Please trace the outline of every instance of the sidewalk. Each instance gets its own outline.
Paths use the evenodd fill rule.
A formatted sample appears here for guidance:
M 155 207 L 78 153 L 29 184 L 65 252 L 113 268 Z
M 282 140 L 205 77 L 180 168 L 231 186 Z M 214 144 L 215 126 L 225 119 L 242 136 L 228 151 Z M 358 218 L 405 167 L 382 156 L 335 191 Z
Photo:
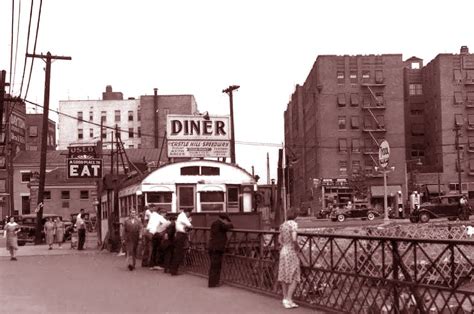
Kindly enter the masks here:
M 59 248 L 57 244 L 54 244 L 52 251 L 48 249 L 48 245 L 44 244 L 39 245 L 27 244 L 24 246 L 19 246 L 17 252 L 17 257 L 20 258 L 23 256 L 44 256 L 67 255 L 95 253 L 99 250 L 86 247 L 83 251 L 79 251 L 76 249 L 71 249 L 71 245 L 69 241 L 65 243 L 63 243 L 62 248 Z M 10 257 L 10 253 L 6 249 L 5 243 L 5 239 L 1 238 L 0 241 L 0 257 Z

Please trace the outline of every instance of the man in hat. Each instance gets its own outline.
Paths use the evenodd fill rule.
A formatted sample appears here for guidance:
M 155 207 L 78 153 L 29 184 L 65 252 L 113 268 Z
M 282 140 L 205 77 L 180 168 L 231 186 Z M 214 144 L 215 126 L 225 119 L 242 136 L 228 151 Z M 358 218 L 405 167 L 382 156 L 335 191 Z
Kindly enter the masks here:
M 139 240 L 141 236 L 142 229 L 142 225 L 141 220 L 137 218 L 137 214 L 136 210 L 132 207 L 129 217 L 124 221 L 123 228 L 125 245 L 127 253 L 127 258 L 126 260 L 128 268 L 131 272 L 135 268 L 137 251 Z
M 185 248 L 187 245 L 188 239 L 188 235 L 187 233 L 192 226 L 190 219 L 192 208 L 185 208 L 187 209 L 182 209 L 176 220 L 175 227 L 174 250 L 170 268 L 170 274 L 173 276 L 179 275 L 178 273 L 178 269 L 181 263 L 183 262 L 185 253 Z
M 234 227 L 227 213 L 221 213 L 215 221 L 211 224 L 210 233 L 210 238 L 208 247 L 208 251 L 210 259 L 209 279 L 208 283 L 208 287 L 210 288 L 219 286 L 220 276 L 222 265 L 223 256 L 225 252 L 225 249 L 227 241 L 227 232 Z

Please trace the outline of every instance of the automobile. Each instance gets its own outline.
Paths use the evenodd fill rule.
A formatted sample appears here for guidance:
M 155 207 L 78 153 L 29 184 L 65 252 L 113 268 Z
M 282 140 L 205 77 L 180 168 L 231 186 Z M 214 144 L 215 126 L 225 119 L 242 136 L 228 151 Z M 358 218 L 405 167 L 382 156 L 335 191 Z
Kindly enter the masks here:
M 342 222 L 346 220 L 346 218 L 360 218 L 369 220 L 373 220 L 377 217 L 381 216 L 380 212 L 374 209 L 366 207 L 354 208 L 350 208 L 344 207 L 346 208 L 338 208 L 333 210 L 330 215 L 330 219 L 333 221 L 337 221 Z
M 330 215 L 333 210 L 333 208 L 331 207 L 325 207 L 327 208 L 322 208 L 317 214 L 316 218 L 318 219 L 322 219 L 329 218 Z
M 36 218 L 37 218 L 36 214 L 27 214 L 22 216 L 21 222 L 19 223 L 20 229 L 17 235 L 18 237 L 18 245 L 22 246 L 28 243 L 34 243 L 36 235 Z M 41 243 L 45 242 L 45 235 L 43 229 L 45 223 L 47 218 L 52 218 L 53 220 L 57 218 L 62 216 L 54 214 L 44 214 L 41 223 Z
M 414 223 L 427 223 L 430 219 L 439 218 L 448 218 L 448 220 L 469 220 L 469 216 L 472 212 L 470 205 L 467 205 L 466 211 L 463 210 L 460 204 L 460 198 L 463 196 L 459 194 L 453 194 L 449 195 L 444 195 L 432 198 L 430 201 L 422 203 L 419 207 L 415 208 L 410 215 L 410 221 Z

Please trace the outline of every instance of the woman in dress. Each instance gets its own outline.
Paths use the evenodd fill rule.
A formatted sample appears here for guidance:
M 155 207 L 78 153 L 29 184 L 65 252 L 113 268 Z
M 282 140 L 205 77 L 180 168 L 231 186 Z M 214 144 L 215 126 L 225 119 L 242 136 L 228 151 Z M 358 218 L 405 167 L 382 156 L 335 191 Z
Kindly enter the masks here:
M 296 211 L 290 210 L 287 214 L 287 220 L 279 227 L 279 242 L 281 246 L 279 261 L 278 280 L 282 284 L 283 298 L 282 303 L 285 308 L 295 308 L 299 306 L 294 303 L 292 299 L 297 285 L 300 280 L 300 262 L 297 253 L 299 249 L 297 242 L 297 224 L 294 220 L 297 216 Z
M 52 223 L 51 218 L 47 218 L 46 222 L 44 226 L 44 231 L 46 240 L 46 244 L 50 245 L 49 246 L 49 250 L 52 250 L 52 247 L 54 242 L 55 226 L 53 222 Z
M 55 225 L 56 231 L 55 233 L 56 241 L 58 244 L 59 248 L 62 248 L 62 243 L 64 242 L 65 226 L 63 221 L 62 223 L 62 219 L 61 217 L 57 217 L 55 221 Z
M 12 262 L 17 260 L 16 256 L 16 252 L 18 249 L 17 233 L 21 230 L 18 224 L 14 221 L 14 217 L 10 217 L 9 222 L 5 225 L 4 230 L 4 238 L 6 238 L 6 248 L 10 253 L 11 258 Z

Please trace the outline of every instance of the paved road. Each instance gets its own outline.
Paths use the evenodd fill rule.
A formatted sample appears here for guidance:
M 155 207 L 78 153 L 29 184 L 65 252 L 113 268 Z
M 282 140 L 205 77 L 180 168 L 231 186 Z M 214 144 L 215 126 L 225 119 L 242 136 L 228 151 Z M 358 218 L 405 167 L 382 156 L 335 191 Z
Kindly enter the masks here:
M 161 272 L 140 268 L 132 272 L 125 269 L 124 257 L 106 252 L 63 250 L 62 254 L 57 250 L 50 251 L 44 250 L 49 255 L 33 255 L 30 250 L 41 251 L 42 246 L 31 248 L 23 248 L 23 255 L 20 248 L 18 262 L 11 261 L 5 256 L 0 257 L 0 313 L 63 313 L 67 312 L 86 313 L 148 313 L 266 313 L 315 313 L 315 311 L 303 308 L 288 310 L 282 308 L 281 300 L 225 285 L 214 289 L 209 289 L 205 278 L 185 274 L 177 277 L 172 277 Z M 25 256 L 27 251 L 32 254 Z

